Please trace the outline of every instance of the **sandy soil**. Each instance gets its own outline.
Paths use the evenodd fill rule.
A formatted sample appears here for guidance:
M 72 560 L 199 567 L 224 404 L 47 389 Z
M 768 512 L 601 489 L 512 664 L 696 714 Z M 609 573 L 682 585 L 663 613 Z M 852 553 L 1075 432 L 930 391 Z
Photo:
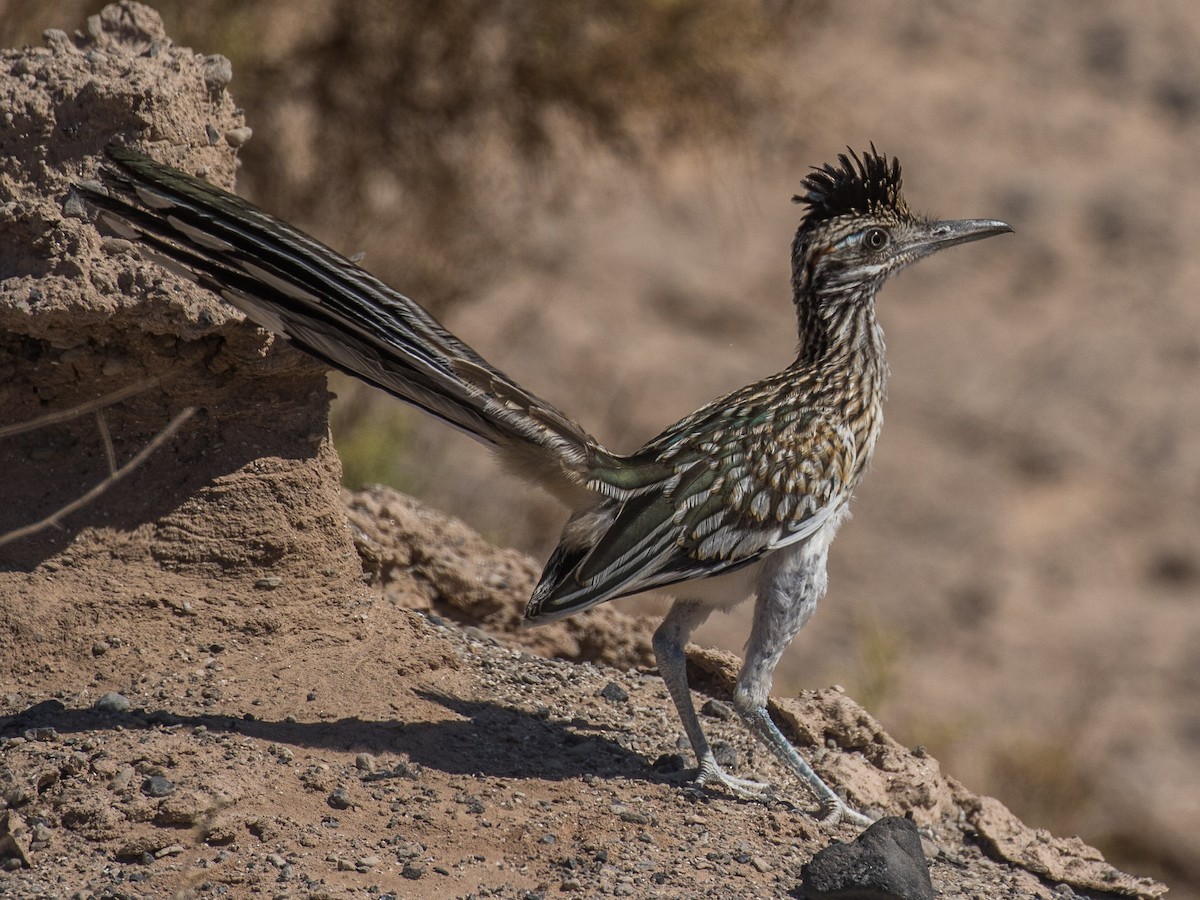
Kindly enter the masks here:
M 552 631 L 511 633 L 535 564 L 396 494 L 341 495 L 320 370 L 86 225 L 68 193 L 72 180 L 93 177 L 102 145 L 118 129 L 145 134 L 166 159 L 229 185 L 243 121 L 229 96 L 223 61 L 172 46 L 145 7 L 111 7 L 78 38 L 48 34 L 46 46 L 0 56 L 7 129 L 0 133 L 0 369 L 2 425 L 73 406 L 132 383 L 148 388 L 108 411 L 2 441 L 0 532 L 50 512 L 105 474 L 105 430 L 118 460 L 127 459 L 185 406 L 200 410 L 148 464 L 60 527 L 0 549 L 0 854 L 7 862 L 0 890 L 14 896 L 310 895 L 527 896 L 561 891 L 620 896 L 796 896 L 803 863 L 832 839 L 850 840 L 854 829 L 815 824 L 794 784 L 769 807 L 683 791 L 675 713 L 646 659 L 647 625 L 615 608 Z M 943 337 L 950 318 L 928 294 L 948 269 L 907 279 L 912 319 L 895 321 L 898 408 L 897 449 L 923 424 L 946 440 L 926 453 L 929 469 L 885 454 L 871 480 L 884 510 L 920 502 L 907 516 L 848 530 L 842 545 L 877 569 L 917 567 L 930 583 L 958 585 L 960 614 L 947 626 L 941 596 L 905 593 L 905 636 L 985 669 L 973 684 L 916 684 L 913 697 L 947 721 L 963 721 L 965 697 L 989 717 L 977 740 L 1022 727 L 1027 691 L 1064 704 L 1087 675 L 1115 685 L 1063 722 L 1097 756 L 1136 723 L 1120 774 L 1155 802 L 1107 828 L 1145 831 L 1158 848 L 1188 837 L 1157 823 L 1194 803 L 1186 751 L 1171 757 L 1173 770 L 1145 760 L 1146 745 L 1187 739 L 1188 711 L 1164 706 L 1165 678 L 1120 682 L 1118 660 L 1134 655 L 1149 675 L 1194 672 L 1177 664 L 1192 645 L 1184 628 L 1172 644 L 1150 626 L 1177 611 L 1192 576 L 1190 548 L 1176 538 L 1195 511 L 1185 491 L 1142 526 L 1114 565 L 1149 584 L 1156 602 L 1122 631 L 1117 586 L 1106 584 L 1080 626 L 1081 584 L 1049 604 L 1060 529 L 1093 525 L 1092 512 L 1130 499 L 1108 492 L 1115 458 L 1093 448 L 1158 455 L 1145 492 L 1180 479 L 1190 459 L 1186 413 L 1112 396 L 1119 409 L 1154 420 L 1157 449 L 1106 430 L 1104 407 L 1060 409 L 1072 430 L 1053 431 L 1023 399 L 1032 378 L 1053 378 L 1029 324 L 1033 275 L 1058 272 L 1069 254 L 1166 252 L 1165 216 L 1184 213 L 1185 189 L 1138 209 L 1148 229 L 1114 225 L 1051 258 L 1035 241 L 1014 260 L 990 256 L 968 281 L 980 299 L 953 327 L 987 331 L 995 359 Z M 1026 829 L 1001 806 L 944 777 L 930 754 L 897 745 L 841 691 L 830 690 L 778 702 L 775 710 L 825 775 L 862 807 L 916 818 L 941 896 L 1051 897 L 1067 889 L 1154 897 L 1163 886 L 1118 874 L 1082 843 Z M 1071 658 L 1069 679 L 999 692 L 1037 651 L 1021 614 L 1038 607 L 1041 649 L 1058 634 L 1087 634 L 1088 664 Z M 997 180 L 955 194 L 956 214 L 1023 215 L 1051 231 L 1044 194 Z M 1054 356 L 1061 376 L 1161 381 L 1191 360 L 1179 336 L 1180 356 L 1154 356 L 1134 372 L 1072 345 Z M 595 325 L 550 309 L 522 341 L 562 328 L 550 366 L 587 365 Z M 776 307 L 749 308 L 734 341 L 669 401 L 737 375 L 753 332 Z M 981 519 L 965 530 L 948 512 L 962 503 L 960 486 L 995 478 L 985 517 L 1012 503 L 999 550 Z M 707 720 L 742 773 L 782 779 L 716 704 Z M 692 654 L 701 699 L 728 697 L 730 661 L 716 653 Z M 856 34 L 895 66 L 922 49 L 919 15 L 898 44 L 881 40 L 876 23 Z M 634 395 L 654 355 L 631 337 L 617 396 Z M 1043 179 L 1081 214 L 1105 196 L 1090 183 Z M 957 61 L 986 90 L 983 22 Z M 1129 344 L 1159 346 L 1110 302 L 1111 331 Z M 927 159 L 964 183 L 965 164 L 947 147 Z M 647 426 L 610 403 L 609 424 L 629 435 Z M 817 660 L 848 652 L 845 642 L 807 638 Z M 930 173 L 911 188 L 937 202 L 949 196 Z M 723 289 L 702 288 L 692 314 L 703 318 Z M 976 140 L 1002 149 L 1003 128 L 983 124 Z M 644 206 L 631 205 L 630 242 L 647 226 Z M 850 593 L 865 591 L 873 575 L 844 571 Z M 480 514 L 509 500 L 475 491 Z M 1028 411 L 1036 451 L 1012 423 Z M 679 335 L 682 350 L 698 342 L 699 322 Z M 1160 149 L 1164 179 L 1183 163 Z M 945 349 L 935 363 L 912 354 Z M 605 204 L 611 228 L 619 196 Z

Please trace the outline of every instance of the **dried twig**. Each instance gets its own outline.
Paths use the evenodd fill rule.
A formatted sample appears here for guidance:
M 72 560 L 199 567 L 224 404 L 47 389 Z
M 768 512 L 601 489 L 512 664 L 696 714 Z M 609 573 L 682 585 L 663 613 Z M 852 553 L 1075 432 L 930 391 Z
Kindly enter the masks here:
M 117 469 L 115 453 L 103 410 L 97 410 L 95 414 L 98 428 L 104 447 L 106 459 L 110 475 L 114 474 Z
M 114 404 L 158 385 L 162 378 L 156 377 L 132 384 L 104 396 L 69 409 L 51 413 L 36 419 L 7 426 L 0 427 L 0 439 L 72 420 L 88 413 Z
M 156 450 L 174 434 L 195 411 L 195 407 L 188 407 L 175 416 L 167 426 L 161 431 L 144 447 L 121 467 L 113 469 L 110 475 L 81 496 L 72 501 L 42 520 L 13 530 L 0 536 L 0 546 L 58 524 L 61 519 L 84 506 L 102 494 L 114 484 L 139 466 Z M 62 421 L 72 416 L 66 416 L 56 421 Z M 47 424 L 43 418 L 42 424 Z

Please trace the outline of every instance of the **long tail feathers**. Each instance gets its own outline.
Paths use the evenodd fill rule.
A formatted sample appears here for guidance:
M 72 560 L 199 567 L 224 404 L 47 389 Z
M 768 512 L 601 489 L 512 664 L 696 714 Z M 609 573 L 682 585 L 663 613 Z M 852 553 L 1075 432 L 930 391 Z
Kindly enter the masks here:
M 117 233 L 139 242 L 148 256 L 224 298 L 261 326 L 284 337 L 316 357 L 421 408 L 494 448 L 515 470 L 566 496 L 581 489 L 593 459 L 606 453 L 575 421 L 515 383 L 441 326 L 429 313 L 328 247 L 238 197 L 127 148 L 111 145 L 107 150 L 116 167 L 102 173 L 107 193 L 80 187 Z

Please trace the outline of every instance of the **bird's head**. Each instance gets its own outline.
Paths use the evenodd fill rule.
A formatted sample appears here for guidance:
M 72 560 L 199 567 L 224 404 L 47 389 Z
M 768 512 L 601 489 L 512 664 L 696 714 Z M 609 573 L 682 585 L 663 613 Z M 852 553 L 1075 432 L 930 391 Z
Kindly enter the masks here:
M 911 213 L 901 193 L 901 173 L 899 160 L 879 154 L 873 145 L 862 157 L 853 151 L 839 156 L 839 164 L 817 168 L 802 182 L 802 192 L 792 199 L 808 207 L 793 244 L 794 283 L 798 302 L 805 294 L 855 295 L 870 299 L 889 275 L 937 250 L 1013 230 L 1007 223 L 993 220 L 930 220 Z

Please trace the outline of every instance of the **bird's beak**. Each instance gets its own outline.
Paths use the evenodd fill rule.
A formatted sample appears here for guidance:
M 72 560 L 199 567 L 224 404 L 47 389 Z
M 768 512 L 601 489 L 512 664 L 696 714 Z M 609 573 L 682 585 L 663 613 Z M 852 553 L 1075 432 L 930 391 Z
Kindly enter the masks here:
M 944 248 L 1001 234 L 1015 231 L 1009 224 L 996 220 L 974 219 L 936 221 L 929 224 L 924 233 L 915 237 L 913 246 L 922 256 Z

